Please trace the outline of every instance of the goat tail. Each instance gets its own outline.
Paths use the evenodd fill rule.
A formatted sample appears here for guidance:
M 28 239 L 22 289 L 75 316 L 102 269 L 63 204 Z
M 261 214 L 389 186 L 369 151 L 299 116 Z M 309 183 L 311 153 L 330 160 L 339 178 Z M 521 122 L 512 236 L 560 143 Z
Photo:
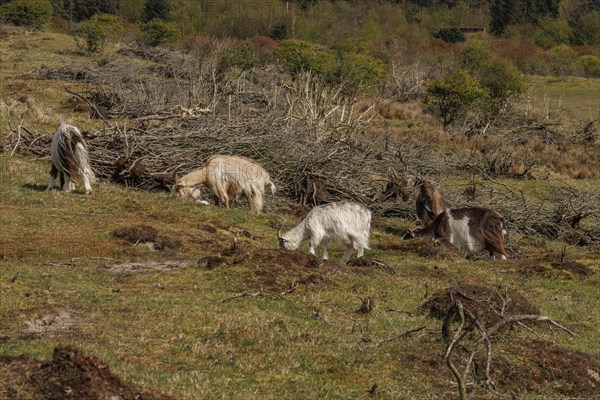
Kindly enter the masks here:
M 271 194 L 274 195 L 276 191 L 276 189 L 275 185 L 271 182 L 270 183 L 269 181 L 270 185 Z
M 363 228 L 364 226 L 363 233 L 359 239 L 360 245 L 365 249 L 370 249 L 369 242 L 370 234 L 371 222 L 372 214 L 370 210 L 366 210 L 366 211 L 363 216 L 364 219 L 363 224 L 364 222 Z

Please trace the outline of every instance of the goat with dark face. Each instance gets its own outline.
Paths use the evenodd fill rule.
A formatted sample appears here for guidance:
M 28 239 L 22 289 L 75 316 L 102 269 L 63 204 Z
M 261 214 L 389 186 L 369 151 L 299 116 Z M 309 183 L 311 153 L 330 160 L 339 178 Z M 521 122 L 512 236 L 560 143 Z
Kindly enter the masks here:
M 441 213 L 427 226 L 408 230 L 403 239 L 410 239 L 429 236 L 439 239 L 446 239 L 465 254 L 471 254 L 483 250 L 487 250 L 490 256 L 494 258 L 498 254 L 502 259 L 506 259 L 508 255 L 504 247 L 507 233 L 504 218 L 492 209 L 479 207 L 457 209 L 447 209 Z
M 425 226 L 429 225 L 434 219 L 438 215 L 444 211 L 444 202 L 441 195 L 433 185 L 429 182 L 425 182 L 421 185 L 419 194 L 416 200 L 416 208 L 418 220 Z

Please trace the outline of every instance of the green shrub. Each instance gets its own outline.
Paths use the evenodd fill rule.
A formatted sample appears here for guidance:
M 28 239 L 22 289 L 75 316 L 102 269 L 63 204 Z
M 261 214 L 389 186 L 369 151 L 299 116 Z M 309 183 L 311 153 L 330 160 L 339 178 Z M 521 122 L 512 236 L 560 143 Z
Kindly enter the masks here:
M 578 63 L 578 55 L 569 45 L 560 45 L 551 49 L 548 53 L 548 62 L 551 74 L 558 76 L 576 75 L 580 66 Z
M 276 49 L 276 53 L 285 70 L 293 76 L 303 71 L 310 71 L 323 78 L 326 83 L 343 86 L 344 92 L 349 95 L 361 90 L 366 91 L 381 85 L 385 82 L 387 73 L 385 64 L 381 61 L 362 52 L 364 49 L 358 44 L 345 43 L 330 49 L 304 41 L 294 40 L 285 40 Z
M 276 49 L 276 55 L 286 71 L 295 77 L 299 72 L 308 71 L 324 76 L 331 73 L 335 66 L 335 58 L 333 54 L 324 47 L 301 40 L 284 40 Z
M 442 28 L 437 32 L 433 34 L 433 37 L 440 39 L 448 43 L 456 43 L 465 41 L 465 37 L 462 31 L 458 28 Z
M 593 77 L 600 78 L 600 57 L 595 56 L 591 55 L 585 55 L 580 58 L 580 62 L 582 66 L 584 73 L 587 77 Z
M 3 22 L 35 29 L 39 29 L 47 22 L 48 22 L 53 12 L 50 0 L 15 0 L 1 6 L 0 7 L 0 15 Z
M 243 70 L 249 70 L 255 67 L 259 62 L 258 56 L 249 45 L 245 44 L 243 45 L 234 47 L 225 55 L 221 61 L 221 69 L 228 69 L 232 67 L 237 67 Z
M 359 91 L 367 92 L 374 88 L 380 87 L 385 83 L 387 76 L 386 65 L 382 62 L 368 55 L 361 53 L 349 52 L 343 51 L 338 54 L 336 67 L 332 75 L 328 79 L 331 83 L 343 85 L 345 94 L 353 94 Z
M 548 48 L 548 46 L 552 46 L 571 43 L 573 39 L 573 33 L 568 23 L 565 19 L 555 19 L 548 16 L 544 18 L 539 22 L 538 26 L 533 35 L 533 40 L 538 46 Z
M 579 44 L 594 46 L 600 46 L 600 10 L 593 10 L 595 11 L 588 12 L 580 16 L 579 17 L 573 27 L 574 34 L 576 43 Z
M 493 118 L 508 104 L 511 99 L 525 91 L 525 84 L 521 72 L 508 61 L 501 59 L 493 54 L 489 49 L 477 46 L 468 46 L 461 56 L 461 60 L 464 67 L 470 71 L 479 81 L 481 88 L 485 90 L 486 95 L 482 100 L 481 104 L 483 108 L 482 110 L 488 118 Z
M 80 22 L 76 27 L 73 32 L 78 47 L 90 53 L 96 53 L 102 51 L 110 35 L 113 35 L 116 39 L 122 31 L 123 27 L 117 17 L 112 15 L 103 14 L 101 15 L 96 15 L 85 21 Z
M 180 32 L 175 25 L 158 20 L 154 20 L 141 25 L 142 34 L 141 39 L 142 44 L 150 46 L 157 46 L 173 42 L 180 36 Z
M 473 104 L 478 99 L 485 97 L 488 93 L 480 85 L 479 80 L 464 69 L 457 69 L 440 78 L 426 83 L 427 94 L 424 103 L 428 110 L 435 116 L 439 118 L 445 128 L 453 122 L 465 109 Z

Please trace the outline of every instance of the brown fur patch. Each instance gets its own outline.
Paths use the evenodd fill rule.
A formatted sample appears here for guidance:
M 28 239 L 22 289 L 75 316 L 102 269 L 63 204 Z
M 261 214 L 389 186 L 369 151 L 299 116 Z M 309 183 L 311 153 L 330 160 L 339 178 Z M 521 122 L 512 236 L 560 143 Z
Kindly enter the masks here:
M 440 194 L 434 186 L 429 182 L 425 182 L 421 185 L 419 194 L 416 200 L 416 205 L 417 215 L 425 226 L 431 223 L 435 217 L 444 211 L 444 203 Z

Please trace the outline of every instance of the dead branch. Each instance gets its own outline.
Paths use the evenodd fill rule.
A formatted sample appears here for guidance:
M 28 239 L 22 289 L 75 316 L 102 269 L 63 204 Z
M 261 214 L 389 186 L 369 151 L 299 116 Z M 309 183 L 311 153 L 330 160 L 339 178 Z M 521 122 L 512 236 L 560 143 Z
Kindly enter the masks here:
M 422 327 L 412 328 L 407 330 L 396 336 L 387 339 L 379 340 L 377 344 L 378 345 L 380 345 L 384 343 L 388 343 L 402 338 L 406 338 L 413 334 L 414 333 L 418 332 L 426 328 L 426 326 L 420 326 Z
M 228 302 L 228 301 L 244 297 L 252 297 L 263 296 L 267 297 L 271 296 L 277 299 L 284 299 L 284 297 L 277 293 L 271 291 L 261 290 L 253 290 L 251 291 L 246 291 L 238 293 L 224 299 L 220 300 L 221 303 Z
M 445 353 L 444 358 L 456 381 L 458 385 L 459 391 L 459 396 L 460 400 L 466 400 L 467 398 L 466 385 L 465 385 L 463 377 L 458 370 L 451 359 L 452 353 L 455 347 L 462 338 L 464 334 L 463 329 L 465 321 L 462 303 L 458 300 L 456 300 L 455 305 L 456 311 L 460 318 L 460 323 L 454 334 L 452 341 L 448 345 Z

